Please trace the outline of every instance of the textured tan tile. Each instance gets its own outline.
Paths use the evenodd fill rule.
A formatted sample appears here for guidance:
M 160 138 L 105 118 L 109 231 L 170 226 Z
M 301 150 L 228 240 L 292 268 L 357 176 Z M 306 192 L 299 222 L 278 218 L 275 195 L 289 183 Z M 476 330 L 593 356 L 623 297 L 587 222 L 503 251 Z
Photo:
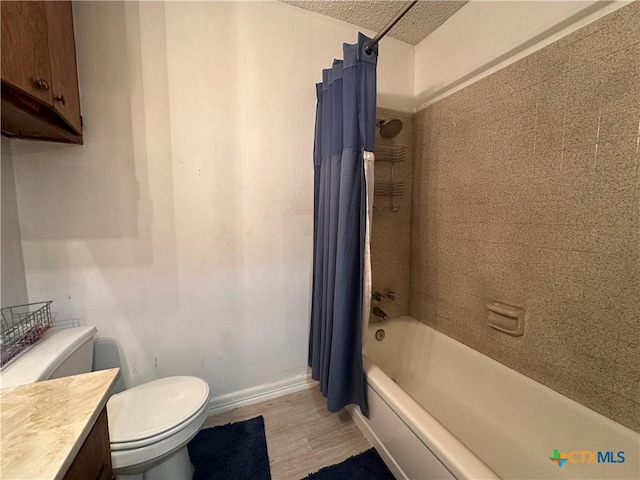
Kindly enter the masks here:
M 532 193 L 530 201 L 538 201 L 557 202 L 563 199 L 561 185 L 561 179 L 562 155 L 561 151 L 546 153 L 546 154 L 537 152 L 533 162 L 533 174 L 530 180 L 530 186 Z
M 588 194 L 585 189 L 583 198 L 572 198 L 566 199 L 558 206 L 558 224 L 565 225 L 593 225 L 595 222 L 593 216 L 593 200 L 590 196 L 590 191 Z M 586 190 L 587 186 L 588 185 L 584 185 Z
M 604 52 L 597 62 L 597 67 L 601 72 L 601 79 L 599 87 L 600 100 L 600 104 L 605 107 L 617 102 L 622 97 L 627 95 L 632 96 L 637 96 L 640 92 L 640 85 L 637 79 L 640 78 L 640 43 L 619 49 L 613 52 Z
M 371 258 L 372 265 L 376 267 L 373 271 L 378 270 L 377 274 L 387 277 L 390 273 L 394 274 L 400 271 L 408 271 L 410 259 L 410 245 L 408 241 L 397 244 L 397 249 L 380 250 L 372 247 Z M 409 237 L 401 237 L 405 240 L 409 240 Z
M 608 416 L 619 423 L 635 431 L 640 431 L 640 403 L 634 402 L 622 396 L 618 395 L 612 394 L 609 407 L 606 411 Z
M 592 144 L 582 145 L 571 148 L 565 148 L 562 155 L 559 174 L 569 177 L 577 177 L 594 173 L 597 165 L 597 154 L 598 152 L 595 140 Z
M 498 301 L 506 304 L 515 305 L 524 305 L 526 301 L 527 289 L 528 282 L 526 278 L 517 271 L 507 266 L 498 264 L 488 265 L 481 278 L 482 286 L 482 297 L 489 301 Z
M 591 162 L 592 164 L 590 169 L 584 168 L 582 171 L 575 170 L 571 170 L 569 165 L 563 165 L 562 170 L 557 178 L 558 197 L 562 205 L 569 205 L 573 202 L 580 201 L 588 202 L 592 198 L 595 184 L 595 154 Z M 586 168 L 588 159 L 584 158 Z
M 626 95 L 616 95 L 602 108 L 599 129 L 599 142 L 606 142 L 628 138 L 633 139 L 638 136 L 638 130 L 640 122 L 640 95 L 634 94 L 628 94 Z
M 603 252 L 624 255 L 640 255 L 640 230 L 634 226 L 596 226 L 591 229 L 590 249 L 594 252 Z
M 410 312 L 441 331 L 609 417 L 638 430 L 637 370 L 629 362 L 637 359 L 640 340 L 640 180 L 639 150 L 640 100 L 640 2 L 635 2 L 437 103 L 421 114 L 423 125 L 430 114 L 440 130 L 415 131 L 415 143 L 425 146 L 419 156 L 428 157 L 428 167 L 414 170 L 411 257 Z M 526 307 L 528 318 L 524 336 L 513 339 L 486 327 L 486 301 L 499 300 Z
M 616 18 L 610 18 L 608 22 L 596 22 L 589 27 L 594 30 L 571 45 L 571 65 L 575 67 L 596 59 L 610 55 L 630 44 L 638 43 L 638 38 L 640 38 L 640 30 L 638 26 L 640 18 L 637 13 L 637 6 L 626 7 L 613 14 Z
M 372 233 L 371 244 L 371 249 L 384 253 L 385 252 L 395 250 L 398 245 L 410 245 L 410 237 L 409 233 L 395 236 L 390 232 L 386 232 L 383 225 L 378 224 L 372 227 L 372 232 L 376 231 L 379 233 Z
M 550 384 L 556 376 L 555 365 L 550 362 L 533 357 L 525 352 L 520 353 L 513 353 L 507 365 L 512 364 L 516 365 L 518 371 L 538 382 L 545 384 L 553 388 Z
M 592 251 L 592 227 L 583 225 L 558 225 L 555 227 L 556 233 L 555 242 L 555 246 L 560 249 L 578 251 Z
M 526 202 L 521 202 L 513 203 L 505 201 L 500 202 L 493 202 L 488 205 L 488 212 L 487 221 L 492 224 L 523 224 L 528 222 L 528 216 L 529 204 Z
M 572 68 L 567 72 L 568 92 L 568 101 L 567 106 L 570 111 L 577 111 L 598 103 L 600 95 L 600 88 L 602 75 L 601 66 L 597 63 L 592 61 L 576 65 L 572 64 Z
M 437 319 L 436 306 L 436 301 L 433 297 L 425 295 L 420 295 L 419 301 L 420 303 L 419 310 L 411 312 L 411 315 L 418 315 L 415 318 L 435 328 Z
M 593 315 L 599 317 L 603 323 L 608 324 L 613 331 L 618 330 L 624 323 L 632 323 L 637 312 L 636 304 L 638 291 L 637 273 L 621 269 L 618 275 L 613 279 L 604 277 L 586 278 L 584 282 L 584 296 L 585 306 L 591 309 Z M 588 267 L 587 275 L 592 274 L 592 266 Z
M 564 376 L 564 382 L 560 382 L 557 386 L 560 393 L 569 396 L 579 403 L 600 413 L 610 412 L 612 399 L 614 394 L 586 378 L 579 376 L 571 376 L 568 372 Z
M 570 338 L 580 339 L 579 343 L 571 346 L 576 356 L 574 366 L 575 370 L 583 369 L 590 372 L 589 375 L 592 382 L 597 383 L 611 389 L 613 381 L 615 364 L 612 359 L 611 352 L 615 351 L 618 340 L 618 334 L 619 330 L 615 324 L 602 322 L 606 317 L 598 315 L 599 309 L 596 305 L 593 309 L 590 305 L 584 308 L 571 309 L 572 313 L 580 315 L 572 319 L 572 333 Z M 601 366 L 599 362 L 607 362 Z
M 638 207 L 638 201 L 637 188 L 632 190 L 628 188 L 616 191 L 615 195 L 611 195 L 607 197 L 594 197 L 592 200 L 591 224 L 601 226 L 636 226 L 639 224 L 640 214 Z
M 563 141 L 564 148 L 571 149 L 581 147 L 586 145 L 595 147 L 598 137 L 598 131 L 600 120 L 600 115 L 599 98 L 591 93 L 587 96 L 586 92 L 570 92 L 569 97 L 569 105 L 564 122 L 564 134 Z M 591 85 L 586 86 L 584 89 L 590 92 L 597 85 L 598 80 L 594 79 Z
M 640 347 L 638 344 L 630 343 L 620 338 L 616 350 L 616 370 L 615 383 L 613 387 L 614 392 L 631 400 L 640 403 L 640 363 L 638 360 L 640 357 Z
M 564 127 L 565 117 L 566 113 L 564 109 L 560 109 L 554 106 L 545 110 L 539 109 L 538 112 L 534 147 L 536 155 L 543 155 L 561 151 L 563 147 L 565 134 Z
M 552 81 L 564 75 L 570 66 L 571 51 L 566 47 L 566 43 L 561 40 L 550 45 L 534 54 L 536 58 L 535 72 L 533 74 L 538 82 Z M 539 90 L 540 95 L 546 88 L 543 84 Z
M 594 176 L 593 191 L 593 196 L 600 199 L 634 198 L 636 189 L 636 181 L 637 169 L 635 165 L 633 167 L 616 169 L 610 168 L 597 169 Z
M 513 137 L 531 131 L 535 126 L 535 109 L 537 102 L 537 97 L 538 89 L 531 87 L 525 87 L 521 84 L 516 83 L 513 79 L 505 79 L 508 84 L 503 88 L 504 94 L 499 96 L 491 103 L 482 107 L 487 120 L 484 122 L 480 121 L 477 123 L 489 123 L 497 121 L 503 126 L 502 133 L 509 137 Z M 500 91 L 501 85 L 496 85 L 496 91 Z M 511 122 L 507 121 L 508 118 Z
M 567 310 L 567 306 L 573 304 L 578 304 L 584 301 L 585 289 L 584 283 L 582 279 L 553 272 L 542 272 L 532 276 L 527 285 L 526 308 L 528 312 L 554 317 L 552 316 L 564 315 Z
M 515 91 L 518 87 L 523 88 L 534 82 L 528 74 L 529 70 L 527 60 L 513 63 L 491 75 L 487 82 L 491 84 L 493 92 L 492 96 L 494 100 L 498 100 L 506 95 Z
M 482 255 L 486 248 L 485 243 L 492 245 L 497 244 L 514 244 L 521 243 L 521 238 L 520 233 L 522 229 L 522 226 L 508 223 L 494 222 L 487 224 L 477 224 L 477 228 L 473 229 L 473 240 L 477 242 L 481 242 L 484 244 L 478 246 L 478 256 Z
M 604 175 L 617 171 L 621 171 L 628 172 L 635 176 L 637 173 L 637 169 L 639 160 L 638 155 L 638 133 L 637 135 L 627 138 L 617 138 L 610 142 L 600 142 L 597 149 L 595 160 L 596 171 Z M 640 120 L 638 120 L 638 126 L 640 126 Z
M 547 363 L 553 366 L 564 360 L 564 352 L 567 347 L 567 342 L 570 341 L 573 328 L 570 316 L 567 316 L 566 312 L 559 311 L 552 313 L 544 312 L 539 310 L 535 311 L 527 307 L 527 319 L 525 325 L 525 334 L 522 338 L 526 341 L 526 345 L 520 349 L 521 355 L 530 358 L 535 362 Z M 553 375 L 549 374 L 543 378 L 543 384 L 550 379 Z M 505 338 L 501 340 L 504 343 L 507 339 Z
M 541 226 L 542 229 L 544 225 L 553 225 L 558 223 L 559 213 L 559 203 L 554 201 L 533 201 L 527 203 L 527 215 L 525 223 Z

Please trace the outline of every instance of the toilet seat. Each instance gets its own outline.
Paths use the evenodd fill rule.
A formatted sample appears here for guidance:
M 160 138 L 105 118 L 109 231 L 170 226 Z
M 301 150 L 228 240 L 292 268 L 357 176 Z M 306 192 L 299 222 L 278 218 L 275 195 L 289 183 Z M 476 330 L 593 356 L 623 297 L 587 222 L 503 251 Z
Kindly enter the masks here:
M 112 451 L 136 449 L 157 443 L 175 434 L 190 424 L 194 418 L 201 416 L 207 406 L 209 391 L 207 383 L 200 378 L 184 376 L 175 376 L 152 381 L 132 388 L 121 393 L 112 396 L 107 405 L 108 420 Z
M 117 450 L 113 450 L 114 444 L 111 445 L 111 454 L 113 470 L 117 477 L 122 474 L 133 475 L 138 474 L 159 463 L 169 456 L 182 449 L 186 450 L 186 445 L 197 433 L 206 419 L 207 413 L 207 404 L 204 404 L 199 412 L 188 422 L 184 424 L 172 434 L 161 440 L 136 448 L 125 448 Z M 189 477 L 185 475 L 173 475 L 177 478 Z M 129 446 L 125 443 L 122 447 Z

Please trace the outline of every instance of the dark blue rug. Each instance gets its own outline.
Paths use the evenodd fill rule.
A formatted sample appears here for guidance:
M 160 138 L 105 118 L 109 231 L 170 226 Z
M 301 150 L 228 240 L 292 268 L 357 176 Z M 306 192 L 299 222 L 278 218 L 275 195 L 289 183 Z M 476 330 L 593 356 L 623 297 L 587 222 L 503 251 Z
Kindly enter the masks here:
M 188 444 L 188 450 L 191 461 L 195 468 L 193 480 L 271 480 L 263 417 L 260 416 L 249 420 L 201 430 L 196 435 Z
M 321 480 L 396 480 L 374 448 L 372 448 L 364 452 L 335 465 L 323 468 L 317 472 L 310 475 L 305 479 Z

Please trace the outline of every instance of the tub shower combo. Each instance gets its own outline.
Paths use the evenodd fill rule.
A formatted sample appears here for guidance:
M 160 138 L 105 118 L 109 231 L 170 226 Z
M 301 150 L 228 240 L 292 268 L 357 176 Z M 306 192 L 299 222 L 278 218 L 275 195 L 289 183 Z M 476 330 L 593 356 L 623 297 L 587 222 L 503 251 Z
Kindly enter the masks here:
M 406 264 L 411 260 L 395 256 L 402 247 L 399 240 L 380 255 L 375 255 L 377 228 L 384 229 L 384 222 L 411 206 L 410 200 L 404 201 L 404 192 L 387 208 L 388 191 L 378 188 L 376 179 L 376 195 L 372 242 L 372 262 L 373 284 L 369 325 L 363 350 L 363 365 L 367 381 L 368 419 L 354 406 L 348 406 L 349 412 L 398 479 L 522 479 L 640 479 L 640 436 L 635 432 L 469 347 L 406 314 L 394 315 L 388 312 L 407 310 L 407 305 L 399 308 L 398 301 L 409 295 L 408 281 L 402 287 L 389 282 L 392 277 L 401 282 L 409 272 L 388 273 L 395 266 Z M 526 312 L 522 308 L 490 300 L 486 305 L 486 327 L 515 338 L 521 337 L 525 332 Z M 395 138 L 397 131 L 394 136 L 385 136 L 381 130 L 375 152 L 384 164 L 397 169 L 411 151 Z M 559 446 L 574 445 L 575 451 L 562 451 Z M 560 466 L 559 460 L 567 461 L 572 454 L 570 466 Z M 379 128 L 390 120 L 378 121 Z M 597 461 L 582 461 L 583 456 Z M 400 230 L 398 239 L 404 238 Z
M 329 402 L 329 410 L 346 407 L 397 479 L 640 479 L 640 438 L 631 420 L 624 426 L 472 348 L 439 331 L 438 302 L 444 297 L 460 304 L 447 303 L 461 338 L 485 335 L 485 340 L 520 346 L 534 338 L 550 343 L 544 335 L 526 337 L 528 315 L 532 327 L 541 328 L 538 314 L 508 303 L 510 298 L 545 303 L 561 289 L 573 301 L 571 260 L 611 242 L 614 253 L 625 252 L 623 242 L 614 242 L 606 229 L 596 231 L 599 244 L 586 246 L 573 237 L 562 244 L 550 233 L 585 220 L 576 206 L 575 187 L 585 180 L 584 170 L 563 172 L 568 189 L 557 189 L 556 153 L 585 152 L 593 168 L 592 138 L 607 154 L 606 142 L 634 143 L 636 157 L 619 154 L 614 163 L 627 161 L 637 171 L 638 118 L 636 66 L 637 40 L 620 33 L 621 45 L 607 45 L 618 30 L 615 22 L 632 25 L 622 14 L 614 14 L 610 22 L 590 25 L 491 75 L 506 73 L 491 83 L 480 81 L 425 107 L 414 115 L 377 108 L 374 152 L 362 148 L 364 167 L 354 167 L 365 188 L 356 192 L 367 206 L 352 202 L 361 210 L 352 212 L 366 228 L 356 236 L 365 239 L 360 257 L 365 265 L 351 277 L 363 279 L 362 292 L 349 291 L 363 309 L 352 308 L 349 323 L 362 312 L 364 342 L 351 345 L 367 381 L 361 386 L 358 368 L 349 371 L 356 380 L 346 390 L 358 392 L 357 401 Z M 611 219 L 625 221 L 633 213 L 618 219 L 609 207 L 625 193 L 604 178 L 597 205 L 601 216 L 587 225 L 611 226 Z M 531 293 L 528 284 L 513 294 L 520 273 L 527 273 L 529 253 L 569 258 L 558 268 L 554 258 L 539 261 Z M 380 38 L 417 2 L 409 2 L 375 39 L 365 42 L 359 58 L 368 59 Z M 556 326 L 585 320 L 579 314 L 554 311 Z M 329 284 L 320 275 L 315 283 L 342 300 L 347 287 Z M 582 42 L 591 49 L 610 47 L 608 55 L 588 59 L 576 46 Z M 589 356 L 579 341 L 569 346 L 549 331 L 557 350 L 568 348 Z M 595 308 L 619 308 L 599 291 Z M 600 81 L 586 84 L 579 72 L 588 67 Z M 615 393 L 593 381 L 591 395 Z M 552 347 L 545 345 L 530 362 L 541 362 Z M 596 105 L 598 128 L 586 123 Z M 323 374 L 325 390 L 339 375 Z M 327 79 L 341 78 L 342 70 L 335 65 Z M 602 86 L 608 82 L 622 90 L 614 95 Z M 638 17 L 638 7 L 626 6 L 626 14 Z M 529 350 L 513 348 L 514 355 L 534 355 Z M 626 119 L 625 114 L 634 121 L 616 124 L 608 117 Z M 624 423 L 635 414 L 610 416 Z M 550 208 L 567 201 L 562 213 Z M 328 108 L 316 117 L 327 120 Z M 319 248 L 313 263 L 324 258 Z M 372 132 L 371 121 L 360 131 Z M 610 357 L 616 352 L 612 346 L 604 354 Z M 556 178 L 544 177 L 549 167 Z M 346 336 L 359 339 L 360 330 Z M 439 225 L 447 233 L 438 238 Z M 489 206 L 497 208 L 490 219 Z M 520 180 L 532 188 L 520 188 Z

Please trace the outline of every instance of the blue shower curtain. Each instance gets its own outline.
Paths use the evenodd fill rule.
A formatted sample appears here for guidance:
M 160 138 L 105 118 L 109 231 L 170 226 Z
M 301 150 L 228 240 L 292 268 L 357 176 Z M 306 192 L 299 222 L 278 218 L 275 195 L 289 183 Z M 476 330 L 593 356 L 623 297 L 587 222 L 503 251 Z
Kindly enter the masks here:
M 332 68 L 323 70 L 323 82 L 316 85 L 317 101 L 314 158 L 314 243 L 312 304 L 309 349 L 309 365 L 312 369 L 312 378 L 319 381 L 321 391 L 327 398 L 329 411 L 334 412 L 349 404 L 357 404 L 364 415 L 368 416 L 365 381 L 362 360 L 363 310 L 363 267 L 365 259 L 365 234 L 367 226 L 367 195 L 363 157 L 366 152 L 373 152 L 375 132 L 377 47 L 369 55 L 365 51 L 367 37 L 359 33 L 358 44 L 343 44 L 344 60 L 334 60 Z

